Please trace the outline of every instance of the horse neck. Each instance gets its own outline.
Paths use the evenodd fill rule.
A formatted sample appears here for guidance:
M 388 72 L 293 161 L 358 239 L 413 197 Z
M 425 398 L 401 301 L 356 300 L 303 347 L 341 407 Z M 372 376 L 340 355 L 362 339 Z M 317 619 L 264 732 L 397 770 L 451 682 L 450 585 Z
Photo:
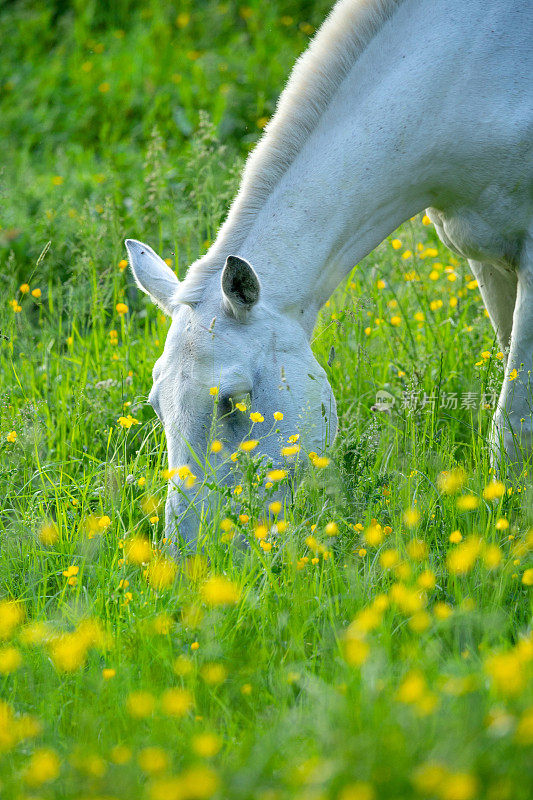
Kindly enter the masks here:
M 209 257 L 215 260 L 232 252 L 251 262 L 261 280 L 263 300 L 280 311 L 300 320 L 310 335 L 318 311 L 347 273 L 403 221 L 437 201 L 449 180 L 444 121 L 451 126 L 458 117 L 455 99 L 447 96 L 447 81 L 457 73 L 454 61 L 462 51 L 461 23 L 447 21 L 454 2 L 440 5 L 418 0 L 408 0 L 369 42 L 324 109 L 318 123 L 287 168 L 258 207 L 246 179 Z

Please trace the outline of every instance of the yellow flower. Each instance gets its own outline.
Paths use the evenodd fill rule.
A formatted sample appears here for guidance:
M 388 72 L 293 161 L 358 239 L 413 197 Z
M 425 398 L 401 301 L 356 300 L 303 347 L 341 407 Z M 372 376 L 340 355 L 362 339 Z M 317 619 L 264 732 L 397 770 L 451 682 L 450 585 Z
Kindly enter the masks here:
M 498 530 L 506 530 L 509 528 L 509 524 L 508 520 L 502 517 L 498 519 L 494 527 Z
M 137 757 L 138 764 L 143 771 L 149 774 L 153 774 L 162 772 L 167 768 L 169 761 L 167 754 L 162 748 L 154 746 L 144 748 L 140 751 Z
M 439 602 L 433 607 L 433 611 L 436 618 L 440 620 L 444 620 L 448 618 L 452 613 L 452 608 L 447 604 L 443 602 Z
M 275 420 L 279 421 L 283 420 L 284 416 L 282 412 L 278 411 L 273 412 L 273 414 Z
M 101 93 L 105 94 L 105 93 L 109 92 L 110 88 L 111 88 L 109 82 L 105 81 L 101 83 L 100 83 L 98 87 L 98 91 Z
M 17 432 L 13 430 L 7 434 L 6 438 L 9 443 L 13 443 L 16 441 L 17 437 Z
M 460 544 L 448 554 L 447 563 L 449 571 L 455 574 L 463 575 L 469 572 L 473 567 L 481 550 L 481 541 L 476 536 L 469 536 L 464 542 Z
M 420 512 L 415 508 L 409 508 L 404 512 L 403 516 L 403 520 L 405 524 L 409 527 L 415 527 L 419 522 L 421 518 Z
M 282 503 L 279 501 L 274 501 L 269 504 L 269 509 L 271 513 L 275 515 L 279 514 L 282 508 Z
M 405 260 L 411 257 L 412 255 L 412 254 L 411 250 L 407 250 L 403 252 L 401 257 Z
M 164 713 L 169 716 L 178 717 L 184 716 L 189 712 L 193 705 L 193 699 L 191 694 L 188 690 L 179 688 L 169 688 L 162 693 L 161 700 L 161 707 Z
M 121 259 L 119 262 L 118 266 L 120 271 L 122 272 L 123 271 L 128 267 L 128 260 L 126 259 Z
M 512 381 L 516 380 L 518 376 L 518 372 L 517 369 L 513 369 L 509 374 L 508 378 L 511 382 Z
M 29 293 L 30 290 L 30 286 L 26 283 L 24 283 L 20 285 L 19 290 L 22 294 L 26 294 Z
M 279 481 L 283 479 L 287 476 L 287 471 L 283 469 L 276 469 L 268 472 L 267 475 L 267 479 L 274 482 Z
M 466 495 L 462 495 L 457 498 L 456 505 L 459 510 L 473 510 L 478 508 L 480 503 L 479 498 L 471 494 Z
M 63 184 L 63 180 L 64 180 L 62 176 L 57 175 L 52 177 L 52 184 L 55 186 L 60 186 Z
M 133 718 L 142 719 L 151 716 L 155 709 L 155 698 L 149 691 L 137 691 L 129 694 L 126 701 L 126 710 Z
M 112 668 L 103 668 L 102 670 L 102 674 L 103 678 L 107 681 L 112 679 L 116 674 L 116 670 Z
M 441 800 L 473 800 L 473 798 L 478 796 L 478 783 L 475 777 L 467 773 L 458 773 L 449 774 L 445 776 L 439 788 L 438 795 Z
M 329 464 L 331 460 L 327 457 L 323 456 L 319 456 L 315 454 L 311 457 L 310 453 L 309 456 L 314 467 L 318 469 L 325 469 Z
M 401 317 L 396 315 L 392 317 L 391 318 L 390 322 L 392 326 L 397 327 L 401 326 L 402 321 Z
M 110 758 L 113 763 L 120 765 L 127 763 L 131 758 L 131 749 L 124 745 L 116 745 L 111 748 L 110 754 Z
M 12 646 L 0 648 L 0 674 L 5 675 L 15 672 L 22 664 L 22 657 L 18 649 Z
M 448 471 L 442 472 L 438 477 L 437 481 L 440 491 L 446 494 L 455 494 L 465 485 L 467 478 L 465 470 L 461 467 L 457 467 Z
M 264 421 L 264 417 L 258 412 L 253 412 L 250 414 L 250 418 L 253 423 L 259 423 Z
M 529 568 L 524 571 L 522 578 L 522 583 L 526 586 L 533 586 L 533 568 Z
M 242 412 L 246 412 L 247 408 L 246 404 L 242 402 L 237 402 L 235 405 L 236 409 L 237 409 Z
M 215 453 L 215 454 L 221 451 L 223 447 L 222 443 L 218 440 L 214 440 L 211 444 L 211 452 Z
M 463 538 L 461 533 L 459 530 L 455 530 L 450 534 L 449 539 L 450 543 L 455 544 L 457 544 L 462 541 Z
M 213 386 L 209 388 L 209 393 L 210 395 L 215 397 L 218 396 L 219 390 L 220 389 L 216 386 Z
M 427 226 L 431 224 L 431 221 L 429 217 L 425 214 L 424 214 L 422 218 L 422 224 L 425 226 Z
M 259 544 L 262 550 L 266 552 L 270 552 L 272 548 L 272 544 L 269 542 L 264 541 L 260 541 Z
M 125 303 L 121 302 L 120 302 L 116 304 L 116 311 L 121 315 L 128 313 L 128 307 Z
M 239 448 L 245 452 L 250 452 L 257 447 L 258 443 L 259 443 L 258 440 L 247 440 L 240 443 Z
M 493 481 L 486 486 L 483 491 L 483 497 L 488 500 L 499 499 L 505 494 L 505 487 L 503 483 L 498 481 Z
M 427 689 L 426 681 L 424 676 L 421 671 L 416 669 L 410 671 L 404 678 L 398 690 L 397 695 L 398 701 L 407 704 L 415 703 L 421 700 Z
M 205 603 L 213 606 L 234 604 L 239 601 L 241 594 L 237 584 L 222 576 L 213 576 L 206 581 L 201 589 L 201 595 Z
M 428 553 L 428 549 L 427 545 L 423 540 L 417 539 L 413 539 L 407 543 L 407 552 L 410 558 L 414 560 L 422 560 L 427 557 Z
M 224 666 L 219 663 L 210 663 L 204 665 L 201 671 L 201 675 L 205 682 L 211 685 L 216 685 L 221 683 L 227 678 L 227 672 Z
M 24 774 L 24 779 L 27 784 L 35 787 L 53 781 L 58 777 L 60 770 L 60 761 L 55 751 L 47 748 L 42 748 L 35 751 L 32 755 Z
M 370 646 L 356 629 L 348 629 L 344 642 L 343 654 L 346 661 L 350 666 L 359 667 L 367 660 L 370 653 Z
M 331 537 L 336 536 L 338 535 L 339 531 L 338 525 L 334 522 L 330 522 L 325 526 L 325 531 L 326 535 Z
M 34 298 L 38 299 L 41 297 L 42 293 L 40 288 L 36 288 L 32 290 L 31 293 Z
M 126 561 L 139 565 L 149 562 L 153 555 L 152 548 L 148 540 L 139 536 L 132 536 L 127 539 L 124 545 Z
M 297 455 L 301 448 L 299 444 L 293 444 L 288 446 L 281 448 L 281 455 L 284 457 L 291 457 Z
M 521 718 L 518 723 L 515 733 L 514 738 L 517 743 L 527 746 L 528 745 L 533 744 L 533 707 L 530 707 L 525 710 Z
M 122 428 L 127 429 L 131 428 L 132 426 L 140 424 L 138 420 L 134 418 L 130 413 L 128 416 L 120 416 L 117 421 L 117 422 Z
M 158 590 L 166 588 L 172 584 L 175 578 L 177 570 L 177 566 L 174 561 L 161 557 L 152 562 L 148 570 L 148 580 L 152 587 Z
M 397 250 L 401 248 L 402 247 L 402 243 L 400 239 L 396 238 L 392 240 L 391 244 L 393 248 L 393 249 Z
M 382 527 L 378 522 L 373 522 L 367 529 L 364 535 L 365 541 L 367 545 L 374 547 L 379 545 L 383 540 L 383 536 L 384 536 Z
M 222 740 L 218 735 L 206 732 L 195 736 L 192 739 L 192 749 L 198 756 L 206 758 L 212 757 L 218 753 L 222 745 Z
M 370 783 L 358 781 L 357 782 L 348 784 L 343 788 L 338 796 L 338 800 L 375 800 L 376 795 L 374 789 Z

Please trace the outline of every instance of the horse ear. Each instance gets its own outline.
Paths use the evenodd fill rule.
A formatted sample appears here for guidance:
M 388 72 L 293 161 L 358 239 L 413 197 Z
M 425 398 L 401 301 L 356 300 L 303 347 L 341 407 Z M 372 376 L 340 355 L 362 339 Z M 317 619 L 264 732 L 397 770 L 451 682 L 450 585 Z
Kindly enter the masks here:
M 221 275 L 221 286 L 224 305 L 227 312 L 232 314 L 237 320 L 244 321 L 254 305 L 258 302 L 260 291 L 260 283 L 257 274 L 247 261 L 237 256 L 229 255 L 227 259 Z
M 166 314 L 171 315 L 176 309 L 179 303 L 176 298 L 180 283 L 174 273 L 160 257 L 147 245 L 132 239 L 127 239 L 125 243 L 132 272 L 138 287 L 150 297 Z

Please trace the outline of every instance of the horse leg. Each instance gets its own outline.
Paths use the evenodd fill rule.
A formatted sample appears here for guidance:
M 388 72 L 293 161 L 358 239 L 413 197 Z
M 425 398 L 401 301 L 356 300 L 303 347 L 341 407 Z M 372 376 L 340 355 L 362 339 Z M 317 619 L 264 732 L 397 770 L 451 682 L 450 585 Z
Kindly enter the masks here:
M 502 456 L 502 446 L 509 460 L 520 469 L 533 452 L 533 237 L 531 233 L 526 239 L 517 274 L 517 292 L 512 323 L 510 346 L 502 389 L 493 423 L 492 436 L 493 449 L 496 456 Z M 507 336 L 507 329 L 503 328 L 503 335 Z
M 501 270 L 490 264 L 473 260 L 469 261 L 472 272 L 478 283 L 481 295 L 494 329 L 497 335 L 499 344 L 506 361 L 513 325 L 513 314 L 516 302 L 517 290 L 517 275 L 515 271 L 509 272 Z

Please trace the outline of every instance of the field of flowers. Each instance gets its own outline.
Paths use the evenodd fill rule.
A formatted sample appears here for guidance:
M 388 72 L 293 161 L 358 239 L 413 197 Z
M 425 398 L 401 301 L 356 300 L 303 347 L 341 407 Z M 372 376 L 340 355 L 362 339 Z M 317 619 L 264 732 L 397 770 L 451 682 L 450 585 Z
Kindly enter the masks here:
M 180 275 L 213 238 L 238 182 L 243 159 L 265 125 L 292 64 L 326 13 L 328 2 L 137 2 L 87 3 L 56 0 L 46 4 L 18 1 L 0 7 L 0 123 L 4 140 L 0 186 L 0 796 L 9 800 L 203 800 L 529 800 L 533 791 L 533 638 L 530 618 L 533 581 L 533 487 L 530 476 L 491 475 L 486 438 L 503 368 L 501 355 L 469 267 L 443 247 L 423 215 L 407 222 L 357 267 L 322 311 L 312 345 L 337 394 L 340 432 L 327 458 L 310 457 L 289 440 L 286 454 L 310 465 L 283 518 L 275 501 L 266 514 L 256 487 L 286 480 L 282 472 L 271 475 L 244 449 L 238 456 L 244 478 L 234 491 L 220 488 L 220 515 L 203 529 L 200 553 L 175 562 L 164 548 L 163 505 L 168 477 L 163 430 L 147 402 L 153 364 L 162 350 L 169 322 L 132 284 L 122 242 L 129 235 L 151 243 Z

